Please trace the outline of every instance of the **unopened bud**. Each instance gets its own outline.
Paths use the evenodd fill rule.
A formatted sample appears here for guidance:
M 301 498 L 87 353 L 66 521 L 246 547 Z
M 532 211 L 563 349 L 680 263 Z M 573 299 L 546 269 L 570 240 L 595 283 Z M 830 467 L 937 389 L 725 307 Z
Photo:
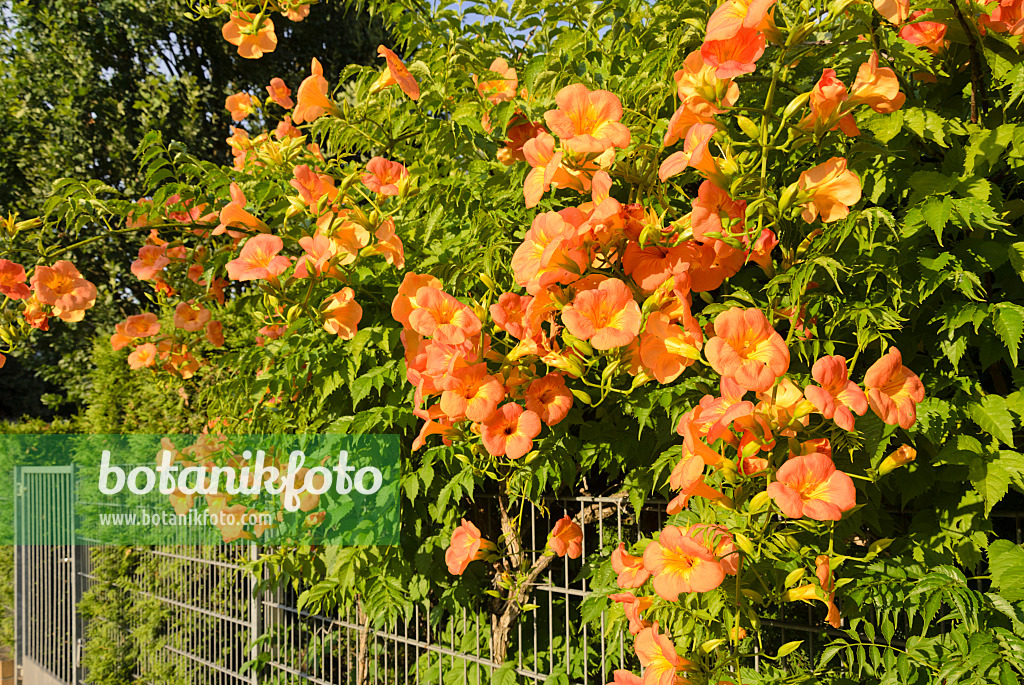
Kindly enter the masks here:
M 755 551 L 755 548 L 751 540 L 742 533 L 734 533 L 733 539 L 736 546 L 745 553 L 749 555 L 754 555 Z
M 771 497 L 766 491 L 761 491 L 752 497 L 749 502 L 749 510 L 752 514 L 758 512 L 766 508 L 770 501 Z
M 787 187 L 783 192 L 779 199 L 778 205 L 780 212 L 784 212 L 792 206 L 799 189 L 798 183 L 794 183 Z
M 758 126 L 752 120 L 745 116 L 738 116 L 736 120 L 739 127 L 745 135 L 754 140 L 760 139 L 760 132 Z
M 784 587 L 788 588 L 795 585 L 798 582 L 806 575 L 806 569 L 801 567 L 789 573 L 784 582 Z
M 810 91 L 796 96 L 785 108 L 782 116 L 784 120 L 789 118 L 795 114 L 799 110 L 806 105 L 810 97 Z

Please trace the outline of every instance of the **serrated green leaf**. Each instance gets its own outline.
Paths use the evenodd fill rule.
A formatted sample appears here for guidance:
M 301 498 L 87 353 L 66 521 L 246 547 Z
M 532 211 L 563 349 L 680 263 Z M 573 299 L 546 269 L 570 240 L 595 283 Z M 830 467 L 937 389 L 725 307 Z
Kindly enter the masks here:
M 988 547 L 989 568 L 993 585 L 1005 599 L 1012 601 L 1024 600 L 1024 548 L 1007 540 L 995 540 Z
M 1018 362 L 1018 352 L 1021 339 L 1024 334 L 1024 306 L 1002 301 L 993 308 L 992 315 L 994 322 L 994 329 L 1007 347 L 1013 366 L 1016 367 Z
M 986 432 L 1008 445 L 1013 446 L 1013 438 L 1012 434 L 1014 423 L 1003 397 L 996 395 L 987 395 L 980 401 L 970 405 L 969 412 L 972 419 Z
M 1021 279 L 1024 280 L 1024 242 L 1018 242 L 1009 246 L 1009 260 L 1011 265 Z

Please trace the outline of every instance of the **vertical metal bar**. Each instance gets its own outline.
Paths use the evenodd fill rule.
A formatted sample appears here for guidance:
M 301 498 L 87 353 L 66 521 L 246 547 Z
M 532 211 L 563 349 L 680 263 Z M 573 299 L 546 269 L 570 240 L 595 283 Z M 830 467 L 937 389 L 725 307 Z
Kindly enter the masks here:
M 14 558 L 14 592 L 13 596 L 14 608 L 14 655 L 16 672 L 22 668 L 22 654 L 24 647 L 23 637 L 24 625 L 23 609 L 24 593 L 23 589 L 24 573 L 23 564 L 24 550 L 22 546 L 24 542 L 23 530 L 24 520 L 22 484 L 22 467 L 15 465 L 13 474 L 14 518 L 14 532 L 15 536 L 13 552 Z
M 250 659 L 255 660 L 258 656 L 258 647 L 255 641 L 259 638 L 261 631 L 260 618 L 261 620 L 262 596 L 257 593 L 257 587 L 261 579 L 254 572 L 251 576 L 249 609 L 250 613 L 250 635 L 251 641 Z M 254 562 L 259 559 L 259 543 L 253 543 L 250 547 L 250 560 Z M 250 675 L 251 685 L 259 685 L 259 673 L 254 664 Z

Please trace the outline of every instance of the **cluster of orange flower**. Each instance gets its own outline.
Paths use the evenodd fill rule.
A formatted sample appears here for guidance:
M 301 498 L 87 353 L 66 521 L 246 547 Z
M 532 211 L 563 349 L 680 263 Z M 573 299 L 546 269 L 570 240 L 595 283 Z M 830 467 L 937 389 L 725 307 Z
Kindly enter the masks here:
M 249 59 L 260 59 L 264 54 L 275 52 L 278 41 L 274 24 L 268 13 L 277 11 L 291 21 L 300 22 L 308 16 L 312 2 L 308 0 L 274 0 L 255 3 L 248 0 L 217 0 L 220 9 L 228 15 L 228 21 L 222 26 L 222 34 L 225 40 L 237 47 L 239 56 Z
M 25 322 L 33 328 L 45 331 L 49 329 L 49 317 L 56 317 L 65 322 L 77 322 L 83 319 L 86 311 L 95 305 L 97 288 L 81 274 L 71 262 L 61 259 L 51 266 L 39 265 L 34 267 L 29 278 L 23 265 L 4 259 L 0 259 L 0 293 L 11 300 L 24 302 L 21 314 Z M 6 357 L 0 353 L 0 368 L 6 363 Z
M 675 79 L 681 104 L 669 123 L 663 146 L 684 145 L 663 161 L 658 174 L 663 182 L 690 168 L 703 178 L 689 214 L 667 226 L 641 205 L 624 205 L 610 196 L 616 153 L 630 145 L 630 131 L 621 123 L 622 105 L 614 94 L 575 84 L 560 90 L 542 125 L 516 114 L 499 157 L 506 165 L 523 160 L 531 167 L 524 186 L 525 205 L 532 208 L 551 189 L 571 189 L 591 197 L 581 205 L 538 215 L 511 260 L 514 278 L 527 294 L 502 293 L 487 312 L 460 302 L 430 275 L 407 274 L 391 310 L 402 326 L 409 380 L 416 388 L 416 414 L 425 420 L 414 450 L 436 433 L 446 442 L 478 436 L 490 456 L 517 459 L 528 454 L 543 426 L 561 422 L 574 402 L 568 384 L 604 361 L 602 383 L 620 371 L 633 375 L 632 388 L 652 380 L 669 384 L 699 359 L 721 376 L 720 395 L 707 395 L 678 423 L 684 452 L 669 480 L 678 495 L 669 505 L 669 514 L 680 512 L 697 496 L 731 510 L 734 501 L 704 481 L 708 466 L 726 483 L 756 484 L 751 509 L 764 510 L 772 501 L 784 517 L 834 522 L 857 504 L 852 478 L 836 468 L 828 439 L 801 436 L 814 413 L 848 431 L 869 408 L 887 424 L 911 427 L 925 388 L 893 347 L 866 372 L 863 389 L 848 378 L 847 359 L 838 355 L 821 357 L 810 370 L 814 382 L 802 387 L 788 375 L 791 353 L 762 310 L 733 308 L 720 312 L 704 330 L 691 312 L 691 292 L 713 291 L 750 261 L 772 273 L 772 250 L 778 242 L 771 230 L 746 225 L 747 203 L 728 194 L 737 166 L 724 139 L 725 158 L 713 157 L 709 146 L 740 94 L 734 77 L 752 72 L 768 41 L 782 40 L 773 18 L 774 0 L 728 0 L 711 15 L 703 47 L 687 56 Z M 713 590 L 738 569 L 740 545 L 724 526 L 709 523 L 666 527 L 638 558 L 621 545 L 611 557 L 622 593 L 611 596 L 625 608 L 644 676 L 618 671 L 615 683 L 678 683 L 692 664 L 678 655 L 670 639 L 642 617 L 654 599 L 634 593 L 650 581 L 657 597 L 676 602 L 681 594 Z M 851 113 L 860 104 L 884 114 L 898 110 L 905 101 L 894 73 L 872 52 L 849 90 L 830 68 L 798 105 L 810 109 L 796 127 L 817 139 L 837 128 L 850 137 L 860 134 Z M 861 198 L 861 182 L 838 156 L 801 173 L 798 182 L 781 194 L 780 205 L 800 206 L 806 223 L 840 221 Z M 473 559 L 496 560 L 499 551 L 465 520 L 453 533 L 447 556 L 449 571 L 460 575 Z M 819 599 L 828 606 L 828 622 L 839 625 L 829 556 L 816 558 L 817 582 L 789 590 L 784 601 Z M 514 99 L 519 91 L 515 70 L 499 58 L 489 68 L 501 78 L 476 81 L 481 96 L 493 104 Z M 552 533 L 547 550 L 563 555 L 568 541 L 581 550 L 582 532 L 566 517 Z M 914 458 L 913 449 L 904 445 L 877 468 L 883 474 Z M 788 440 L 789 458 L 779 465 L 770 460 L 778 439 Z M 902 30 L 911 42 L 931 30 L 920 22 Z M 807 335 L 794 310 L 789 324 Z
M 172 195 L 160 209 L 149 200 L 140 200 L 128 226 L 148 227 L 157 221 L 191 226 L 191 233 L 201 238 L 224 235 L 230 239 L 224 249 L 242 249 L 226 265 L 227 279 L 217 276 L 208 283 L 203 279 L 210 257 L 205 247 L 190 249 L 183 244 L 169 245 L 154 227 L 131 269 L 136 278 L 153 282 L 157 292 L 171 298 L 178 294 L 168 281 L 168 272 L 180 270 L 186 278 L 206 291 L 199 297 L 177 303 L 174 313 L 175 334 L 159 338 L 160 328 L 156 315 L 148 313 L 132 316 L 117 326 L 111 341 L 115 350 L 134 345 L 128 361 L 133 368 L 158 366 L 185 378 L 192 377 L 202 362 L 194 353 L 204 335 L 208 343 L 216 348 L 224 344 L 223 328 L 203 303 L 224 304 L 224 290 L 231 282 L 260 281 L 278 291 L 295 280 L 310 279 L 345 282 L 342 269 L 363 256 L 379 255 L 400 270 L 405 265 L 404 248 L 391 217 L 381 217 L 375 209 L 369 214 L 336 187 L 336 179 L 318 168 L 324 157 L 294 125 L 340 113 L 328 96 L 328 85 L 317 60 L 312 59 L 311 74 L 300 84 L 296 100 L 283 80 L 275 77 L 267 88 L 266 104 L 243 92 L 229 96 L 224 104 L 238 122 L 272 102 L 292 113 L 284 115 L 273 134 L 264 132 L 252 139 L 242 128 L 232 128 L 231 143 L 235 169 L 256 173 L 269 166 L 292 168 L 291 185 L 298 195 L 289 198 L 289 216 L 305 213 L 316 228 L 297 242 L 298 258 L 284 255 L 285 241 L 251 211 L 246 196 L 237 182 L 229 185 L 230 200 L 217 212 Z M 323 329 L 345 340 L 354 337 L 363 313 L 351 287 L 343 287 L 322 300 L 319 309 Z M 405 195 L 411 176 L 401 163 L 374 157 L 359 180 L 375 196 L 380 207 L 388 198 Z M 415 99 L 419 95 L 418 86 L 398 57 L 383 45 L 379 50 L 387 65 L 374 87 L 378 90 L 396 84 Z M 282 308 L 277 309 L 257 333 L 257 345 L 279 337 L 288 329 Z

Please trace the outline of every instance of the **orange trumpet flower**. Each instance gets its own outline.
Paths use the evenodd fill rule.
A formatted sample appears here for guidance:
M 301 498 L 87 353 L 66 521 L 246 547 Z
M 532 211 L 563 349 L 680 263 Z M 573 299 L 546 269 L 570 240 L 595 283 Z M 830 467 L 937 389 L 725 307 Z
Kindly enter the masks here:
M 865 385 L 867 389 L 868 401 L 873 412 L 886 423 L 908 429 L 916 422 L 916 404 L 924 399 L 925 392 L 924 387 L 918 376 L 902 364 L 902 355 L 897 348 L 893 347 L 870 367 L 865 375 Z
M 813 453 L 789 459 L 776 473 L 776 481 L 769 484 L 767 491 L 785 516 L 792 518 L 806 517 L 815 520 L 841 520 L 843 512 L 848 511 L 856 505 L 856 493 L 851 477 L 837 469 L 831 459 L 824 454 Z
M 386 59 L 385 69 L 371 87 L 370 92 L 376 93 L 396 84 L 412 101 L 417 101 L 421 95 L 418 83 L 408 70 L 400 58 L 392 51 L 381 44 L 378 48 L 378 54 Z

